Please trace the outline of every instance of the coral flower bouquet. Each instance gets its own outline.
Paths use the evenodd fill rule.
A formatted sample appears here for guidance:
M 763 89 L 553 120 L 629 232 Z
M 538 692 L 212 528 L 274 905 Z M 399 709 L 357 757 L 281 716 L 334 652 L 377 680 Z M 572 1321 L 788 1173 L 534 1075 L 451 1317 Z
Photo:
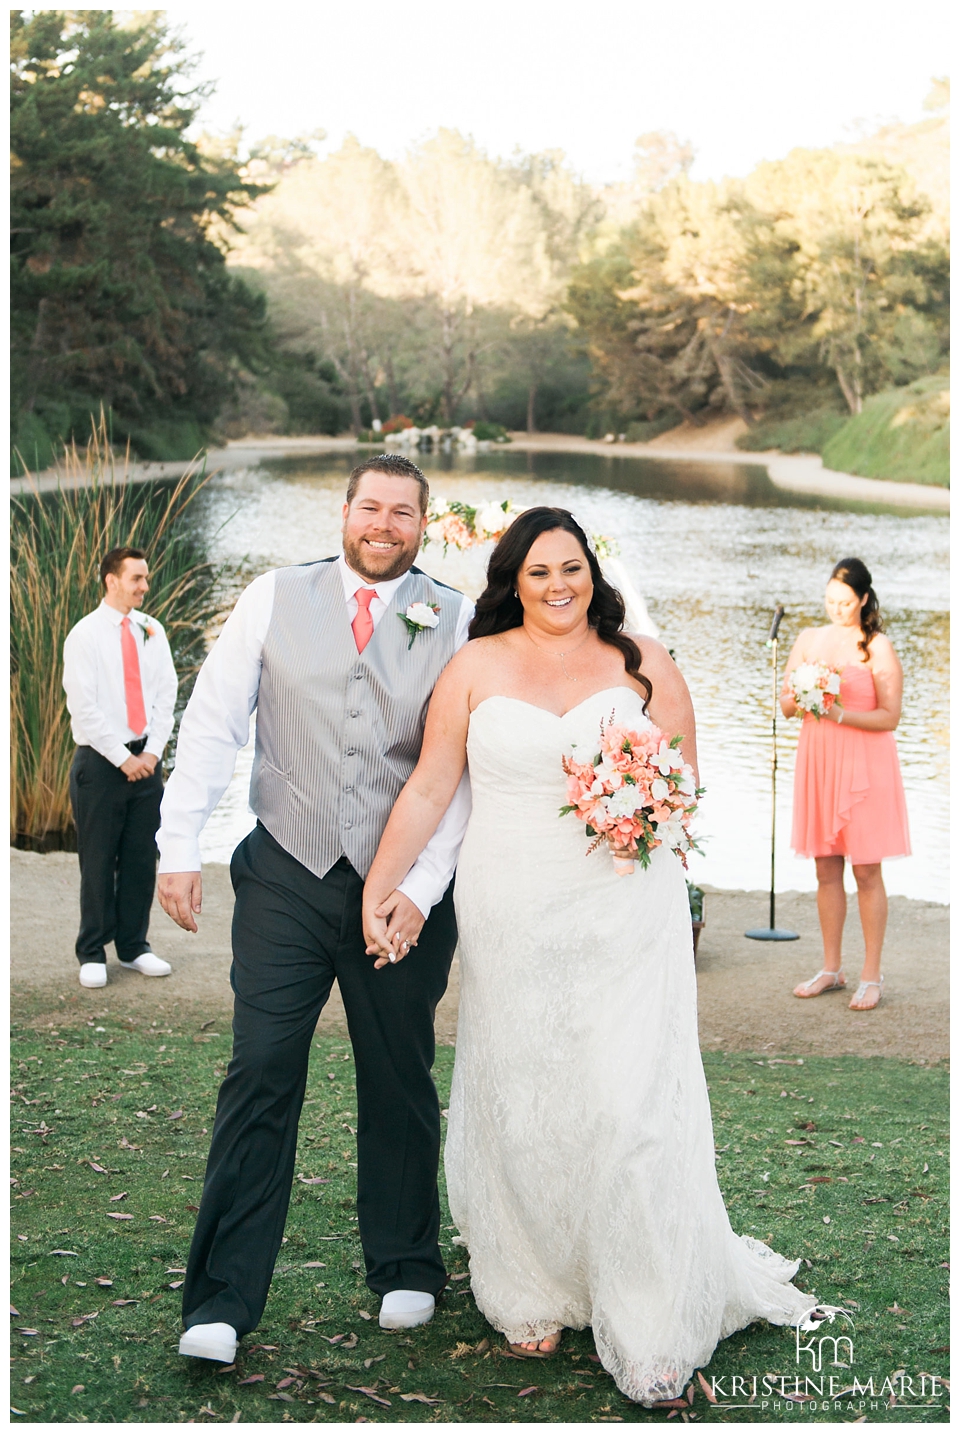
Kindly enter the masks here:
M 680 735 L 668 742 L 663 732 L 652 725 L 639 732 L 615 724 L 612 713 L 609 721 L 601 723 L 599 742 L 589 747 L 577 745 L 561 759 L 568 785 L 568 803 L 561 808 L 560 815 L 573 814 L 586 825 L 586 834 L 593 838 L 587 849 L 587 855 L 605 843 L 610 851 L 617 875 L 631 874 L 637 860 L 647 869 L 652 851 L 663 844 L 676 852 L 686 869 L 688 851 L 699 849 L 689 831 L 703 788 L 697 788 L 691 766 L 683 760 Z
M 839 706 L 838 697 L 841 679 L 840 670 L 822 663 L 806 662 L 798 665 L 787 675 L 787 685 L 797 705 L 802 711 L 811 713 L 818 720 L 829 711 L 835 703 Z

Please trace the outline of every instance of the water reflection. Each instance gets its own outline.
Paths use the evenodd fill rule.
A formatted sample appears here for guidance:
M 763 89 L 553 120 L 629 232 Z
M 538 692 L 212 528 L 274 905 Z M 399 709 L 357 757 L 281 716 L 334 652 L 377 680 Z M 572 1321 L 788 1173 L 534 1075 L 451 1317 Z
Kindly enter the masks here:
M 507 450 L 469 460 L 428 459 L 432 489 L 438 496 L 571 507 L 588 531 L 616 537 L 624 563 L 690 684 L 697 710 L 703 780 L 709 789 L 701 820 L 706 854 L 693 860 L 692 875 L 719 887 L 763 889 L 769 878 L 770 655 L 764 644 L 773 607 L 779 600 L 787 608 L 780 639 L 784 655 L 802 627 L 823 622 L 822 594 L 830 569 L 841 556 L 860 555 L 872 570 L 891 638 L 905 667 L 904 715 L 898 734 L 915 856 L 885 867 L 891 893 L 948 901 L 948 518 L 795 497 L 771 485 L 763 469 L 745 464 L 663 463 L 589 455 L 513 454 Z M 343 488 L 353 457 L 338 455 L 233 472 L 215 480 L 202 500 L 201 517 L 214 558 L 245 561 L 252 574 L 270 566 L 308 560 L 337 551 Z M 788 849 L 796 723 L 780 722 L 779 889 L 813 889 L 813 862 L 797 860 Z M 204 837 L 205 859 L 225 860 L 251 820 L 245 808 L 250 752 L 247 747 L 228 799 L 211 820 Z M 443 557 L 438 548 L 429 548 L 422 565 L 452 584 L 475 593 L 482 583 L 482 561 L 475 555 Z

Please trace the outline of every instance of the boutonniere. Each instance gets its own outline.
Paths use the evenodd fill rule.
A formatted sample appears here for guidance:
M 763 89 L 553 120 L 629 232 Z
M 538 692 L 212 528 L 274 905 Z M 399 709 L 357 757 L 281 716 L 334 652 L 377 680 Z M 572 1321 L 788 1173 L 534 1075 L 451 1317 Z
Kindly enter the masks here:
M 141 627 L 144 645 L 151 637 L 156 635 L 157 629 L 149 617 L 144 617 Z
M 409 632 L 408 652 L 410 650 L 418 634 L 422 631 L 429 628 L 435 628 L 439 623 L 440 605 L 430 606 L 421 602 L 410 604 L 404 613 L 398 614 Z

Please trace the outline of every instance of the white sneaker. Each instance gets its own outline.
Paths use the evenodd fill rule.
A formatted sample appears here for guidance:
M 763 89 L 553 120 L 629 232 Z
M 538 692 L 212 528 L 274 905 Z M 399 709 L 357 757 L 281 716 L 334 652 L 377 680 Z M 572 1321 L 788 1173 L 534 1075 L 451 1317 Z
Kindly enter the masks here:
M 395 1290 L 387 1293 L 383 1298 L 378 1322 L 382 1328 L 393 1329 L 408 1328 L 427 1323 L 432 1319 L 435 1309 L 435 1297 L 429 1294 L 421 1291 Z
M 88 961 L 81 964 L 79 971 L 79 984 L 85 988 L 101 988 L 107 985 L 107 971 L 105 962 Z
M 131 961 L 122 962 L 127 968 L 135 970 L 146 976 L 157 977 L 169 975 L 173 967 L 166 961 L 155 955 L 151 950 L 143 953 Z
M 239 1342 L 235 1329 L 231 1326 L 224 1323 L 194 1325 L 182 1335 L 179 1344 L 179 1355 L 207 1359 L 228 1365 L 234 1361 Z

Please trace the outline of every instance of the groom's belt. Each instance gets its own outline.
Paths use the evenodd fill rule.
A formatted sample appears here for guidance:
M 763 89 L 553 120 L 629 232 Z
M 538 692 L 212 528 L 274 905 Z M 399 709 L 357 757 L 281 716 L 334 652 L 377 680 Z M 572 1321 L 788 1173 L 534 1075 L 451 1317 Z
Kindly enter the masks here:
M 129 752 L 134 755 L 140 755 L 146 747 L 149 733 L 134 741 L 125 743 L 125 745 Z

